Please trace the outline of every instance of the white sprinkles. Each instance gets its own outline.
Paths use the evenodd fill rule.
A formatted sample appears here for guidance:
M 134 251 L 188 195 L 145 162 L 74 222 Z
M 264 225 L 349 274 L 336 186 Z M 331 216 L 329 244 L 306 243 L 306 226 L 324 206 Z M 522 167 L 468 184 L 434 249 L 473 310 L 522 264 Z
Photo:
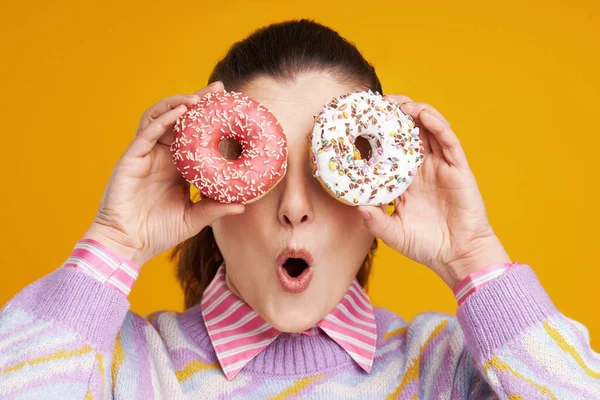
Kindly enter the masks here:
M 285 133 L 276 119 L 268 109 L 259 103 L 237 92 L 222 91 L 209 93 L 204 96 L 177 120 L 174 129 L 175 137 L 171 147 L 174 164 L 186 180 L 198 188 L 203 196 L 225 203 L 247 203 L 263 195 L 275 185 L 285 175 L 287 167 L 287 143 Z M 238 159 L 230 160 L 224 157 L 218 149 L 219 141 L 232 137 L 241 144 L 242 151 Z

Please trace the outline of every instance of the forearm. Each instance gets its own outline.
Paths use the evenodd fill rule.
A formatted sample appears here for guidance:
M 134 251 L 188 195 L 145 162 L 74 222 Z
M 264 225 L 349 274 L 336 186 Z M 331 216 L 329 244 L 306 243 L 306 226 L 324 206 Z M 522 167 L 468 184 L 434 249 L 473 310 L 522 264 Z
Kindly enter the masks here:
M 81 271 L 73 268 L 61 267 L 23 289 L 0 310 L 0 325 L 3 329 L 0 340 L 0 399 L 24 395 L 35 397 L 42 392 L 48 397 L 81 398 L 91 395 L 102 399 L 110 378 L 109 374 L 115 340 L 126 316 L 130 305 L 125 296 Z M 30 384 L 36 382 L 47 382 L 48 384 Z
M 519 394 L 524 398 L 532 399 L 553 397 L 558 398 L 600 398 L 600 371 L 599 356 L 591 348 L 586 330 L 581 324 L 572 322 L 555 307 L 531 268 L 525 264 L 508 270 L 499 277 L 469 297 L 457 310 L 457 318 L 464 333 L 465 346 L 474 359 L 480 374 L 503 400 L 511 393 Z

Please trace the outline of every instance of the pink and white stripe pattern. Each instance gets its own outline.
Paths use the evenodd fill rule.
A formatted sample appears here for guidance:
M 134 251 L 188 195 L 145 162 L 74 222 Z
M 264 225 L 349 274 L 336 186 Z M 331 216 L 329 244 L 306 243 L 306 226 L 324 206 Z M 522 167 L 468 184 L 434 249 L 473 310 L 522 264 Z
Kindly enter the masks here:
M 207 331 L 223 371 L 228 380 L 232 380 L 248 362 L 276 339 L 280 332 L 263 319 L 248 305 L 242 301 L 230 290 L 225 281 L 225 267 L 221 266 L 213 280 L 204 292 L 201 304 L 201 308 Z M 310 335 L 319 334 L 319 328 L 337 343 L 367 372 L 371 371 L 376 347 L 377 333 L 373 308 L 365 291 L 355 279 L 342 300 L 329 314 L 314 327 L 306 330 L 303 334 Z
M 453 290 L 454 294 L 459 306 L 466 300 L 469 295 L 482 288 L 487 283 L 498 277 L 510 268 L 520 265 L 518 261 L 512 264 L 508 263 L 491 265 L 473 273 L 464 278 Z
M 127 298 L 139 274 L 140 267 L 126 260 L 108 249 L 103 245 L 97 241 L 89 239 L 80 239 L 76 244 L 71 254 L 62 267 L 72 267 L 83 271 L 108 286 L 116 290 Z

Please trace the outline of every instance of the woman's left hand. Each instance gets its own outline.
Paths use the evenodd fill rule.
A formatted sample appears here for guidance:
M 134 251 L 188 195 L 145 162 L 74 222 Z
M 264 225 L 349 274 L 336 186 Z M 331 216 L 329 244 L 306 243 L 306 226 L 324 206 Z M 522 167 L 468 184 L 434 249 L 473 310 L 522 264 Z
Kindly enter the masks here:
M 395 209 L 392 215 L 388 215 L 382 208 L 374 206 L 359 206 L 367 228 L 387 245 L 411 259 L 428 267 L 438 274 L 452 290 L 466 275 L 492 264 L 512 262 L 489 223 L 482 197 L 459 140 L 444 117 L 430 105 L 416 102 L 405 96 L 387 95 L 387 99 L 401 104 L 401 110 L 413 117 L 419 129 L 425 152 L 424 160 L 410 186 L 394 203 Z

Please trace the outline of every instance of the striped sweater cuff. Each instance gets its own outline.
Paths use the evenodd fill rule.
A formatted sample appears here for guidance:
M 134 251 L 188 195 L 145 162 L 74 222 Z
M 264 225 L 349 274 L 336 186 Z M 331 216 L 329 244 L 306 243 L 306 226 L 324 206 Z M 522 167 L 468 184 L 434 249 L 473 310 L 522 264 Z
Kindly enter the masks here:
M 518 261 L 512 264 L 507 263 L 491 265 L 473 273 L 464 278 L 453 290 L 454 294 L 459 306 L 466 300 L 469 295 L 480 289 L 486 284 L 500 276 L 509 269 L 521 265 Z
M 128 260 L 109 250 L 106 246 L 95 240 L 87 238 L 78 241 L 69 257 L 62 266 L 81 270 L 107 286 L 117 291 L 127 298 L 139 274 L 140 267 Z

